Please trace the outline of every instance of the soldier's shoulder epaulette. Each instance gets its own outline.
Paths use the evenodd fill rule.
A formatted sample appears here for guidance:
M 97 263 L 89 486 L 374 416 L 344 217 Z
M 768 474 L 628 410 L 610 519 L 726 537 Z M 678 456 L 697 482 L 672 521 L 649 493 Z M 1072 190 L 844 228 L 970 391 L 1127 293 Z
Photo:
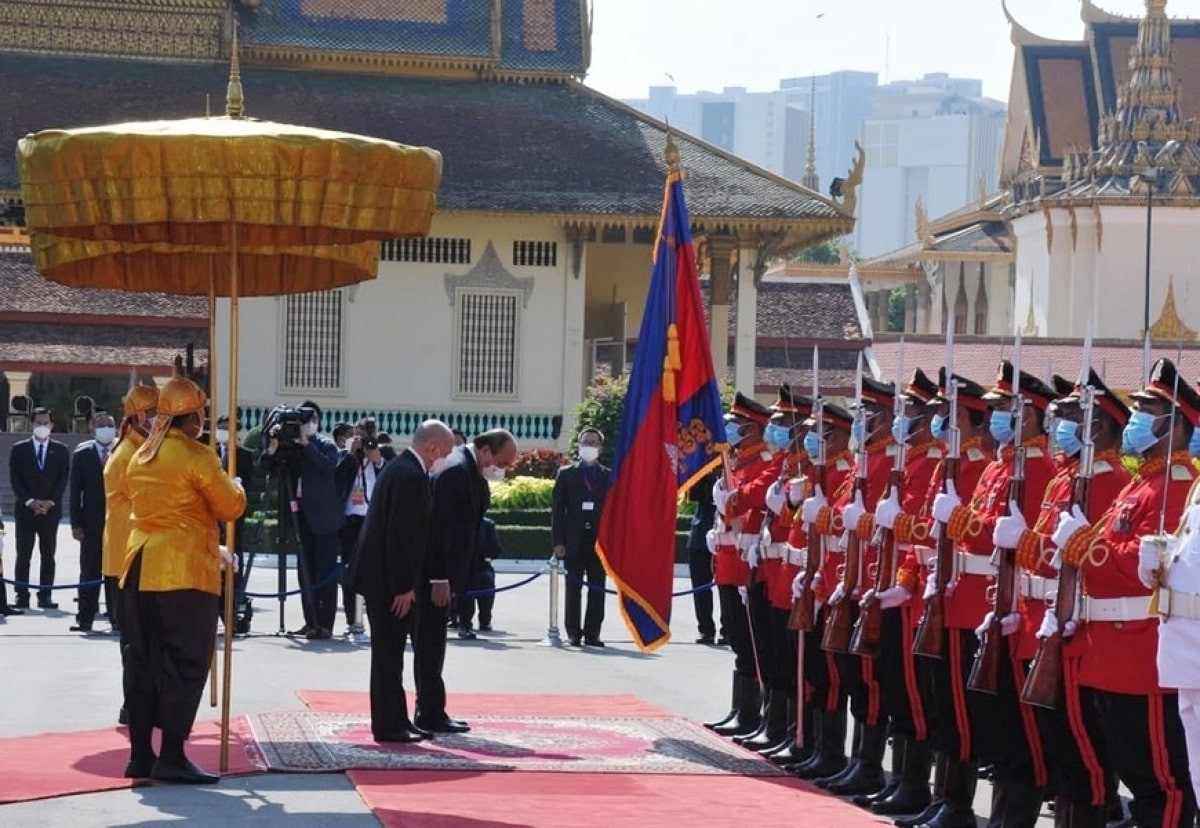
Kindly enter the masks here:
M 980 449 L 976 447 L 967 448 L 966 455 L 967 459 L 973 462 L 978 462 L 986 459 L 986 454 Z
M 927 452 L 926 456 L 930 458 L 939 459 L 943 457 L 944 453 L 941 447 L 936 445 L 930 447 Z
M 1095 460 L 1093 467 L 1093 475 L 1097 475 L 1112 472 L 1114 469 L 1113 465 L 1107 460 Z
M 1171 470 L 1171 479 L 1177 481 L 1192 480 L 1195 475 L 1192 467 L 1182 464 L 1173 464 Z
M 849 471 L 852 467 L 849 461 L 845 458 L 839 458 L 835 464 L 835 468 L 839 471 Z
M 901 444 L 891 443 L 885 447 L 885 454 L 890 457 L 895 457 L 903 448 Z
M 1041 447 L 1036 446 L 1032 446 L 1026 449 L 1026 459 L 1035 458 L 1040 458 L 1045 456 L 1045 453 Z
M 770 461 L 774 455 L 768 450 L 763 450 L 760 454 L 761 459 L 765 461 Z

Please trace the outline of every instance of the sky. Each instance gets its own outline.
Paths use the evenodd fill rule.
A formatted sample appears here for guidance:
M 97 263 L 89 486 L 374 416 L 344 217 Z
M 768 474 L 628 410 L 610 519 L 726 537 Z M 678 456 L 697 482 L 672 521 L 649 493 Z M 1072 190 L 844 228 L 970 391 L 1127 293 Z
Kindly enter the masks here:
M 585 83 L 616 98 L 645 98 L 649 86 L 675 86 L 683 93 L 740 86 L 756 92 L 777 89 L 780 79 L 843 70 L 876 71 L 881 81 L 914 79 L 931 72 L 945 72 L 958 77 L 983 78 L 984 96 L 1007 101 L 1014 53 L 1000 0 L 594 0 L 593 62 Z M 1008 0 L 1009 11 L 1022 25 L 1039 35 L 1060 39 L 1081 39 L 1080 0 Z M 1144 0 L 1097 0 L 1100 7 L 1121 15 L 1141 15 L 1145 8 Z M 1170 0 L 1167 9 L 1171 16 L 1200 18 L 1200 0 Z

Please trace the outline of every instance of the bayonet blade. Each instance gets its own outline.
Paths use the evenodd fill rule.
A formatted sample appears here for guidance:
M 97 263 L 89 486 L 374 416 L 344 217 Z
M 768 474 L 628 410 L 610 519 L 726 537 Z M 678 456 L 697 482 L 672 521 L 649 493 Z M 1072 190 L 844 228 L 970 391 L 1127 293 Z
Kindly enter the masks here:
M 1090 378 L 1091 360 L 1094 331 L 1094 318 L 1089 318 L 1085 332 L 1085 336 L 1083 358 L 1079 380 L 1079 384 L 1081 388 L 1088 385 Z
M 819 398 L 819 346 L 814 345 L 812 355 L 812 398 L 814 402 Z

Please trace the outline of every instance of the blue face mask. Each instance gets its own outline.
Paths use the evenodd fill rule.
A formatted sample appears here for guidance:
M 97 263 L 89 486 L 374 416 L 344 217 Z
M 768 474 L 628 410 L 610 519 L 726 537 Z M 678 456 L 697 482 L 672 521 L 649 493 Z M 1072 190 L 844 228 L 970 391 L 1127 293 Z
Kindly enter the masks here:
M 805 436 L 803 441 L 804 449 L 813 460 L 817 459 L 820 447 L 820 441 L 816 431 L 809 431 Z
M 1154 434 L 1154 424 L 1158 418 L 1144 411 L 1134 411 L 1122 434 L 1122 446 L 1124 453 L 1129 454 L 1142 455 L 1157 443 L 1161 438 Z
M 949 441 L 949 432 L 947 420 L 947 415 L 935 414 L 931 419 L 931 432 L 934 439 L 944 443 Z
M 1189 441 L 1189 452 L 1192 457 L 1200 457 L 1200 427 L 1193 430 L 1192 436 Z
M 866 433 L 865 424 L 862 420 L 856 418 L 851 425 L 851 430 L 850 443 L 855 451 L 865 445 L 865 437 Z
M 766 442 L 771 446 L 778 450 L 786 449 L 791 443 L 791 431 L 787 426 L 771 423 L 767 427 L 764 434 Z
M 725 431 L 726 441 L 732 446 L 737 445 L 742 439 L 740 428 L 736 423 L 729 422 L 725 424 Z
M 898 443 L 902 443 L 907 442 L 912 433 L 915 423 L 920 418 L 901 415 L 902 416 L 893 418 L 891 433 L 894 440 Z
M 1064 419 L 1059 419 L 1056 424 L 1054 434 L 1054 439 L 1059 448 L 1070 457 L 1078 455 L 1083 445 L 1079 435 L 1080 424 Z
M 997 410 L 991 412 L 989 427 L 990 434 L 1001 446 L 1013 441 L 1015 434 L 1014 430 L 1013 415 L 1010 411 Z

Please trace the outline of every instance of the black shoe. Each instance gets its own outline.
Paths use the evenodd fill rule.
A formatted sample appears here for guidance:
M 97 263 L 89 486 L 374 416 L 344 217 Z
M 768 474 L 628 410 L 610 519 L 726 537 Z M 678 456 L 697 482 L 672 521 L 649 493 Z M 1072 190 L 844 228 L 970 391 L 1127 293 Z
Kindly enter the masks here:
M 587 647 L 603 648 L 606 646 L 604 642 L 598 638 L 585 638 L 583 644 Z
M 23 610 L 13 606 L 7 606 L 0 607 L 0 616 L 20 616 L 25 614 Z
M 311 629 L 307 632 L 305 637 L 309 640 L 327 640 L 332 638 L 332 633 L 329 629 L 318 626 Z
M 146 778 L 150 778 L 157 761 L 157 757 L 152 754 L 146 758 L 131 758 L 127 764 L 124 773 L 124 777 L 132 779 Z
M 185 758 L 179 763 L 166 763 L 160 758 L 154 764 L 150 773 L 150 778 L 156 781 L 178 784 L 214 784 L 218 782 L 220 777 L 203 770 Z
M 93 632 L 93 621 L 80 621 L 73 625 L 68 629 L 72 632 L 78 632 L 89 633 Z
M 39 599 L 37 605 L 39 609 L 52 610 L 56 610 L 59 608 L 59 604 L 49 599 Z
M 430 733 L 424 730 L 419 729 L 409 724 L 407 727 L 394 733 L 382 734 L 374 735 L 374 741 L 381 743 L 414 743 L 430 739 Z
M 30 608 L 30 601 L 28 596 L 17 596 L 14 606 L 19 609 L 26 609 Z
M 715 635 L 703 635 L 698 638 L 695 641 L 696 644 L 711 646 L 715 644 Z
M 575 647 L 582 647 L 582 636 L 571 636 L 569 639 L 570 646 Z
M 128 725 L 128 712 L 126 706 L 122 705 L 119 711 L 118 716 L 118 723 L 121 725 Z
M 477 635 L 470 628 L 462 627 L 458 631 L 458 638 L 464 640 L 473 640 L 477 639 Z
M 715 641 L 715 646 L 722 647 L 729 646 L 729 643 L 726 637 L 721 636 Z
M 491 624 L 480 624 L 479 629 L 480 632 L 492 632 L 493 628 Z
M 465 733 L 470 731 L 470 726 L 464 721 L 454 719 L 446 715 L 440 722 L 434 723 L 430 723 L 420 720 L 418 721 L 417 726 L 419 729 L 430 733 Z
M 294 637 L 308 637 L 310 633 L 314 631 L 315 627 L 306 624 L 298 629 L 286 633 L 287 636 Z

